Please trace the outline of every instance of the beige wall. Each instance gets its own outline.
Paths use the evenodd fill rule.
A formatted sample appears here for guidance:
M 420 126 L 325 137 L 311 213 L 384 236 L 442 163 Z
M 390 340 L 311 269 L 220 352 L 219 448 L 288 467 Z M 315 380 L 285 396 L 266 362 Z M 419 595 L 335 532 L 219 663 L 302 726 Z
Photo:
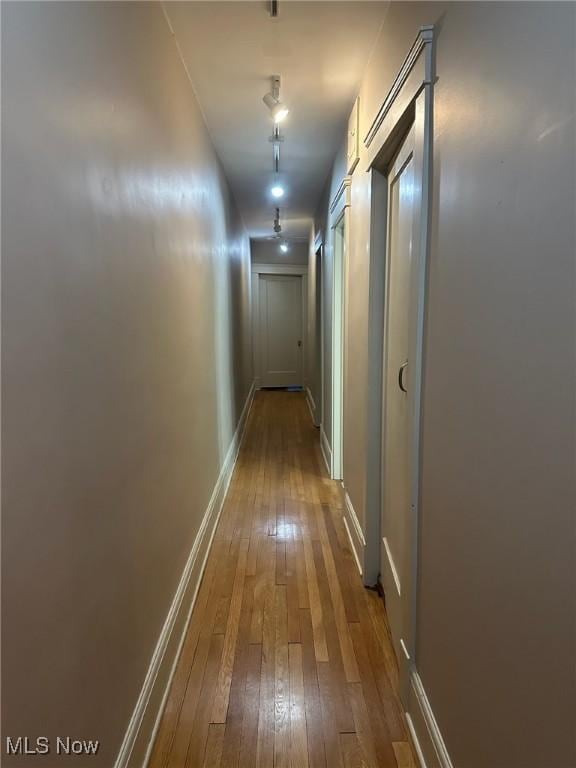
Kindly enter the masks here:
M 574 78 L 576 5 L 567 3 L 449 3 L 444 5 L 392 2 L 361 89 L 361 139 L 366 133 L 422 23 L 438 24 L 434 143 L 433 225 L 426 344 L 417 666 L 455 768 L 573 768 L 576 764 L 575 713 L 574 474 L 574 295 L 576 143 Z M 366 410 L 368 260 L 370 201 L 369 177 L 359 162 L 352 181 L 348 334 L 354 340 L 347 363 L 344 482 L 364 528 L 367 427 L 377 429 Z M 316 229 L 329 229 L 325 202 L 316 221 Z M 338 166 L 330 181 L 330 195 L 338 186 L 343 170 Z M 330 267 L 324 271 L 330 292 Z
M 279 244 L 274 241 L 267 241 L 251 240 L 251 259 L 253 263 L 260 264 L 281 264 L 303 265 L 307 264 L 308 258 L 308 246 L 307 242 L 294 242 L 290 243 L 288 253 L 282 253 L 279 249 Z
M 203 517 L 250 387 L 249 246 L 159 3 L 2 3 L 2 19 L 3 495 L 2 542 L 3 620 L 3 735 L 56 735 L 100 739 L 102 747 L 90 766 L 112 767 L 189 553 Z M 55 765 L 55 758 L 2 759 L 8 765 Z M 71 765 L 87 766 L 86 758 L 67 758 Z

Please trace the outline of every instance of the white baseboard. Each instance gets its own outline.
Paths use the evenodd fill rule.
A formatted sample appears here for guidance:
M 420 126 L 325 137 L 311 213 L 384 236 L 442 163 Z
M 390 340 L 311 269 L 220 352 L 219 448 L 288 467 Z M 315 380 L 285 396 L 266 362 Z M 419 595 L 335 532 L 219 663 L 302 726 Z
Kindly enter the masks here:
M 401 586 L 398 574 L 396 567 L 388 541 L 387 537 L 383 537 L 384 550 L 385 552 L 389 570 L 392 576 L 396 589 L 399 598 L 401 594 Z M 384 578 L 384 574 L 382 574 L 382 578 Z
M 332 475 L 332 453 L 330 445 L 324 430 L 323 425 L 320 428 L 320 440 L 321 450 L 328 473 L 331 478 Z
M 413 669 L 410 674 L 409 711 L 406 716 L 419 760 L 422 768 L 454 768 L 422 683 L 417 671 Z
M 344 497 L 345 505 L 343 519 L 350 542 L 352 551 L 361 576 L 363 572 L 362 564 L 364 560 L 364 551 L 366 543 L 362 529 L 354 509 L 350 497 L 345 490 Z
M 306 399 L 314 425 L 318 426 L 317 418 L 316 413 L 316 405 L 313 397 L 309 387 L 306 387 Z
M 253 382 L 247 398 L 237 427 L 199 530 L 191 550 L 149 666 L 144 682 L 113 768 L 142 768 L 147 765 L 189 623 L 216 528 L 228 489 L 244 433 L 254 395 L 255 387 Z

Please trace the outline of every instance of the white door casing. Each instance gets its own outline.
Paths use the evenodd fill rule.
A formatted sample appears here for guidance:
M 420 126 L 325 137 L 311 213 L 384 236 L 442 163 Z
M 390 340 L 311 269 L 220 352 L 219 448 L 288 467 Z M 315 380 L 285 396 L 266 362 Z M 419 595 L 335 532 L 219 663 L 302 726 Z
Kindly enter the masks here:
M 412 46 L 364 137 L 364 155 L 360 162 L 366 171 L 372 171 L 374 200 L 385 201 L 385 207 L 373 205 L 370 226 L 371 267 L 371 317 L 385 317 L 384 297 L 372 284 L 374 278 L 385 282 L 388 269 L 388 233 L 382 230 L 382 223 L 387 221 L 389 186 L 398 149 L 412 126 L 414 135 L 412 207 L 413 211 L 411 240 L 410 307 L 408 326 L 408 365 L 404 372 L 407 391 L 409 504 L 405 548 L 406 561 L 399 574 L 400 565 L 396 570 L 402 598 L 402 644 L 397 639 L 396 650 L 400 646 L 400 691 L 408 713 L 418 717 L 422 709 L 420 702 L 416 653 L 419 527 L 421 500 L 421 422 L 423 369 L 429 253 L 430 247 L 432 180 L 433 94 L 435 78 L 434 27 L 421 27 Z M 379 504 L 368 506 L 367 531 L 371 536 L 381 529 L 377 540 L 382 546 L 367 546 L 365 553 L 370 559 L 368 571 L 375 573 L 377 566 L 375 559 L 381 560 L 379 571 L 384 571 L 383 558 L 385 554 L 382 509 L 384 501 L 384 414 L 380 442 L 382 453 L 380 464 L 368 461 L 366 488 L 379 496 Z M 384 364 L 386 351 L 377 333 L 369 335 L 370 360 L 379 358 L 383 363 L 370 371 L 369 390 L 383 388 Z M 384 396 L 372 400 L 372 407 L 367 417 L 370 421 L 385 405 Z M 378 254 L 382 254 L 383 270 L 379 266 Z M 384 179 L 384 186 L 379 184 L 379 175 Z
M 383 436 L 382 522 L 381 573 L 391 631 L 401 670 L 407 667 L 408 659 L 404 651 L 405 606 L 410 597 L 402 593 L 406 588 L 406 575 L 411 566 L 410 457 L 410 409 L 408 386 L 411 362 L 409 358 L 414 204 L 414 128 L 412 127 L 405 139 L 389 171 L 388 180 L 386 309 L 385 313 L 383 391 Z
M 332 385 L 331 420 L 332 424 L 331 437 L 331 478 L 343 480 L 344 462 L 344 376 L 346 352 L 345 348 L 346 336 L 346 311 L 347 295 L 346 291 L 348 242 L 349 236 L 349 213 L 351 197 L 351 177 L 347 176 L 342 182 L 330 206 L 333 263 L 332 298 L 332 362 L 331 381 Z
M 376 201 L 388 198 L 388 184 L 381 185 L 379 175 L 388 181 L 391 162 L 411 124 L 414 132 L 413 183 L 412 201 L 413 213 L 411 257 L 408 365 L 406 372 L 408 432 L 409 519 L 405 549 L 406 561 L 399 577 L 402 599 L 402 637 L 400 661 L 400 692 L 406 711 L 407 722 L 415 742 L 421 762 L 436 768 L 452 768 L 452 763 L 418 673 L 417 643 L 418 615 L 418 573 L 422 459 L 422 410 L 427 296 L 432 227 L 434 87 L 436 80 L 434 26 L 423 26 L 418 31 L 416 38 L 364 136 L 364 150 L 360 161 L 361 167 L 372 174 L 374 196 L 370 226 L 371 272 L 371 318 L 384 317 L 383 297 L 372 279 L 382 280 L 387 264 L 378 262 L 378 256 L 386 251 L 387 233 L 381 230 L 388 204 L 373 206 Z M 381 502 L 368 508 L 367 532 L 372 535 L 381 524 L 383 465 L 368 461 L 367 490 L 375 490 Z M 369 335 L 369 358 L 382 361 L 384 348 L 376 332 Z M 384 364 L 379 364 L 370 371 L 369 388 L 381 390 Z M 370 558 L 369 569 L 374 574 L 379 547 L 370 546 L 366 551 Z M 385 398 L 373 398 L 367 418 L 371 420 Z M 368 447 L 374 445 L 369 436 Z

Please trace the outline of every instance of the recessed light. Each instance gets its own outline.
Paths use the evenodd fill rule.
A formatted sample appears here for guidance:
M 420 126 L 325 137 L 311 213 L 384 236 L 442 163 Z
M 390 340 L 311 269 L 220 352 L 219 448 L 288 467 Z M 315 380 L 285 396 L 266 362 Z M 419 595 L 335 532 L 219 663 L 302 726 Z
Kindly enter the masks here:
M 284 188 L 278 185 L 274 185 L 270 190 L 273 197 L 278 199 L 279 198 L 283 197 L 284 193 Z

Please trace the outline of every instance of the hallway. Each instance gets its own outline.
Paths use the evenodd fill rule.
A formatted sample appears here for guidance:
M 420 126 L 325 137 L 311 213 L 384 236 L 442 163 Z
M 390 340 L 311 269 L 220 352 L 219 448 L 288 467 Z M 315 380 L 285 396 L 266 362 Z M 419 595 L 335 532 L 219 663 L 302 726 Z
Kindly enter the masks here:
M 397 669 L 386 626 L 383 605 L 376 593 L 363 588 L 343 524 L 340 485 L 328 479 L 304 394 L 284 391 L 261 391 L 256 394 L 243 441 L 155 743 L 149 768 L 189 768 L 225 766 L 360 768 L 412 768 L 415 764 L 396 691 Z
M 405 0 L 227 0 L 0 2 L 2 91 L 2 492 L 1 505 L 2 659 L 0 764 L 5 768 L 427 768 L 576 768 L 576 547 L 576 300 L 576 2 L 409 2 Z

